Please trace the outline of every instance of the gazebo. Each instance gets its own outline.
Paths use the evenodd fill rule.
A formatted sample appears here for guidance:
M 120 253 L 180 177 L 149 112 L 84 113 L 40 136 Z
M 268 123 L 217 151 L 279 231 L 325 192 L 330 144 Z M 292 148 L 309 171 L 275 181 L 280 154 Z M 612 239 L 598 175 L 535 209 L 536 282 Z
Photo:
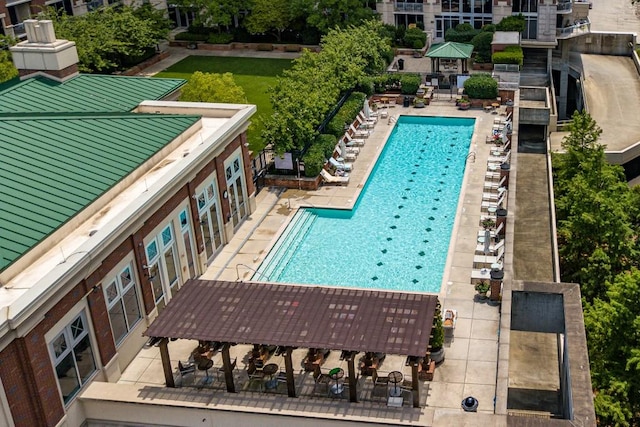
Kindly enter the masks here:
M 440 72 L 440 60 L 443 59 L 455 60 L 457 65 L 457 60 L 461 60 L 462 72 L 464 73 L 468 71 L 467 60 L 471 57 L 473 50 L 473 44 L 468 44 L 453 42 L 446 42 L 432 45 L 425 56 L 431 58 L 432 62 L 432 70 Z

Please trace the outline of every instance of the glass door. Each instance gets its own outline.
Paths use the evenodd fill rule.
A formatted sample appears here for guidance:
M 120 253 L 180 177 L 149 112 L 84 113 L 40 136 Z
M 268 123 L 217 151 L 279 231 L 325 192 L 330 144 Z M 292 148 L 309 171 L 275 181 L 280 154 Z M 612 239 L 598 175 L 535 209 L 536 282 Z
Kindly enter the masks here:
M 198 196 L 198 205 L 200 225 L 202 234 L 205 252 L 209 263 L 213 257 L 222 246 L 223 242 L 222 235 L 222 223 L 219 206 L 219 203 L 213 183 L 210 183 Z
M 159 312 L 164 308 L 169 301 L 178 291 L 181 282 L 176 241 L 171 223 L 164 228 L 160 234 L 147 244 L 146 248 L 147 264 L 146 269 L 148 274 L 148 278 L 151 283 L 156 306 Z
M 225 172 L 227 183 L 230 208 L 230 213 L 234 228 L 247 216 L 246 199 L 246 189 L 243 180 L 244 176 L 243 176 L 240 158 L 238 156 L 232 163 L 226 167 Z

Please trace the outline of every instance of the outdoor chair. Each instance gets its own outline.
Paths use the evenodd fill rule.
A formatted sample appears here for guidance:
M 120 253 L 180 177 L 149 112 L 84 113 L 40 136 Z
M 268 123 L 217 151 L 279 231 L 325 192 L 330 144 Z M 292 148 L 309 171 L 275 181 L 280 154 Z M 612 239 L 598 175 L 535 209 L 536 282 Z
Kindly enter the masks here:
M 372 375 L 371 375 L 374 386 L 374 388 L 380 386 L 387 387 L 389 383 L 389 379 L 387 375 L 383 377 L 378 375 L 378 373 L 377 369 L 372 369 Z
M 329 388 L 332 382 L 332 380 L 329 375 L 325 374 L 321 372 L 320 366 L 316 365 L 314 368 L 313 374 L 314 382 L 314 386 L 313 393 L 316 393 L 317 387 L 320 386 L 324 386 L 325 390 L 324 389 L 325 394 L 329 394 Z
M 185 376 L 189 374 L 193 374 L 195 377 L 196 365 L 193 363 L 188 362 L 183 364 L 181 360 L 178 363 L 178 369 L 181 376 L 184 379 Z

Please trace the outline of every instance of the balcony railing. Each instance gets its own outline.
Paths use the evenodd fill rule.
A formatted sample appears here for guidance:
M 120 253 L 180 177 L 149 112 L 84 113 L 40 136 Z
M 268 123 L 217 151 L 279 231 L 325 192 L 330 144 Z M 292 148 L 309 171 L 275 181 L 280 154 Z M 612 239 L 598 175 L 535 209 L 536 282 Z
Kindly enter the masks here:
M 579 35 L 589 33 L 590 31 L 590 22 L 588 18 L 584 18 L 575 21 L 572 25 L 561 28 L 556 29 L 556 37 L 561 38 L 568 38 Z
M 557 3 L 557 11 L 559 12 L 568 13 L 572 11 L 572 6 L 573 2 L 571 1 L 562 1 Z
M 26 36 L 26 32 L 25 28 L 24 23 L 18 23 L 20 24 L 10 25 L 6 27 L 5 28 L 6 35 L 15 38 L 20 39 L 24 39 Z
M 395 9 L 393 9 L 397 12 L 423 12 L 423 4 L 421 3 L 412 3 L 400 2 L 396 2 L 395 5 Z

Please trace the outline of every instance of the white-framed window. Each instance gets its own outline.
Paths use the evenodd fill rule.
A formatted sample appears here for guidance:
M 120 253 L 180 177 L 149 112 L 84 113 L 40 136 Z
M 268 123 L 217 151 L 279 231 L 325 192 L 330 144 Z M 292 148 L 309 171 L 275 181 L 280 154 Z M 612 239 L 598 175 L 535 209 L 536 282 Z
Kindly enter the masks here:
M 228 190 L 228 194 L 230 209 L 230 214 L 234 229 L 248 214 L 246 187 L 244 181 L 244 176 L 241 156 L 238 154 L 229 161 L 225 163 L 225 174 Z
M 178 290 L 180 285 L 180 274 L 177 245 L 171 222 L 146 245 L 147 269 L 148 277 L 152 285 L 156 307 L 160 310 L 165 307 L 168 302 Z
M 58 382 L 65 405 L 69 403 L 83 386 L 97 370 L 94 356 L 85 312 L 81 311 L 49 344 L 50 350 Z
M 120 343 L 142 317 L 138 299 L 136 282 L 131 264 L 129 264 L 115 277 L 106 284 L 103 288 L 113 335 L 116 346 Z
M 197 276 L 197 272 L 195 260 L 196 255 L 195 255 L 193 242 L 192 233 L 190 225 L 190 218 L 188 213 L 186 209 L 179 212 L 179 220 L 181 233 L 186 253 L 188 270 L 189 274 L 189 278 L 193 278 Z
M 211 261 L 216 253 L 221 248 L 223 243 L 221 210 L 219 206 L 219 198 L 217 195 L 215 181 L 208 184 L 197 196 L 197 203 L 201 230 L 205 252 L 208 261 Z

